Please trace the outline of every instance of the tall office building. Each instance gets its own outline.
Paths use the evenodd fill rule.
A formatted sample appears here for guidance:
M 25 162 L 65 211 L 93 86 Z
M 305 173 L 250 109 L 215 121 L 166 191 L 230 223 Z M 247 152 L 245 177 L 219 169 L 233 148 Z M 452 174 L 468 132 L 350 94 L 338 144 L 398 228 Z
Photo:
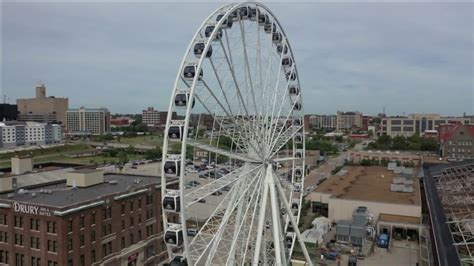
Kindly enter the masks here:
M 36 98 L 21 99 L 17 99 L 18 115 L 18 120 L 23 121 L 50 122 L 58 122 L 64 124 L 66 123 L 66 112 L 68 108 L 68 98 L 57 98 L 53 96 L 46 97 L 46 88 L 44 84 L 39 83 L 36 87 Z
M 110 125 L 111 119 L 109 110 L 105 108 L 87 108 L 83 107 L 76 109 L 69 109 L 67 112 L 66 130 L 68 135 L 101 135 L 110 132 Z

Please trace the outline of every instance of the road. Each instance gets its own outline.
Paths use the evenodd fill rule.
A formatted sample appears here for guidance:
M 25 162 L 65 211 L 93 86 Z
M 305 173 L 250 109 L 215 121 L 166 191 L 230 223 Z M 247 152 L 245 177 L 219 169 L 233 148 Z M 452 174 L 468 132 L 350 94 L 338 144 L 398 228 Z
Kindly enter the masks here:
M 319 165 L 319 167 L 313 170 L 306 176 L 305 181 L 305 189 L 311 190 L 315 188 L 316 188 L 317 184 L 321 179 L 328 178 L 331 174 L 332 171 L 338 166 L 342 165 L 346 156 L 346 152 L 344 152 L 339 155 L 334 157 L 329 157 L 327 161 Z

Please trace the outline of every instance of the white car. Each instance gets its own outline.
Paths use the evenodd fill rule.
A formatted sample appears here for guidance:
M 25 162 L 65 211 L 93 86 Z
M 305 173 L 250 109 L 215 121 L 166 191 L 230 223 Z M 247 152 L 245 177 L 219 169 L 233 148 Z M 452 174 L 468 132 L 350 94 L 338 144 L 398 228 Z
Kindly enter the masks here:
M 190 173 L 198 173 L 198 171 L 192 168 L 187 168 L 186 171 Z

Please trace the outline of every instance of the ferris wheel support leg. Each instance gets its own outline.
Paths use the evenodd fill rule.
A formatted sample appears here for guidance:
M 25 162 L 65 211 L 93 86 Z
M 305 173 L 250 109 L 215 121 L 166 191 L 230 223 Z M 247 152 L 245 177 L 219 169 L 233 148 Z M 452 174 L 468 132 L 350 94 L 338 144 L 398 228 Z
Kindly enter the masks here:
M 269 186 L 272 217 L 273 237 L 273 242 L 275 250 L 275 255 L 276 265 L 283 265 L 285 254 L 285 250 L 283 245 L 282 247 L 283 238 L 281 230 L 279 215 L 279 209 L 276 194 L 275 187 L 275 183 L 272 177 L 272 165 L 269 165 L 267 171 L 267 175 L 266 179 L 270 182 L 266 185 Z
M 256 234 L 257 232 L 257 239 L 256 239 L 254 255 L 252 265 L 258 265 L 259 263 L 260 253 L 262 245 L 263 233 L 263 229 L 265 220 L 266 208 L 268 193 L 268 186 L 264 184 L 264 189 L 263 194 L 261 200 L 261 204 L 259 212 L 257 229 Z
M 295 220 L 290 206 L 285 195 L 285 193 L 279 182 L 275 182 L 277 186 L 278 190 L 279 193 L 283 200 L 282 201 L 283 203 L 291 223 L 295 232 L 306 261 L 307 261 L 308 265 L 312 266 L 313 264 L 310 258 L 304 242 L 298 227 L 298 225 Z

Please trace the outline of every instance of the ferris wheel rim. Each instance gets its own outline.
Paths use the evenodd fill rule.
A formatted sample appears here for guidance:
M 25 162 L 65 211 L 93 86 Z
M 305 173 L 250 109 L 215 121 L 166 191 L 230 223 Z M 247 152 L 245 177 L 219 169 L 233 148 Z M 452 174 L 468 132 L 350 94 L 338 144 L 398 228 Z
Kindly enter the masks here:
M 205 55 L 211 46 L 212 41 L 218 33 L 217 29 L 220 29 L 225 19 L 230 19 L 230 14 L 241 7 L 246 7 L 253 4 L 256 8 L 262 8 L 272 19 L 272 21 L 278 25 L 279 30 L 286 40 L 288 39 L 286 34 L 277 17 L 263 4 L 255 2 L 253 3 L 243 3 L 226 5 L 216 9 L 205 19 L 194 35 L 190 42 L 180 65 L 173 89 L 172 96 L 170 100 L 167 117 L 165 132 L 169 129 L 173 107 L 173 97 L 179 89 L 177 84 L 181 78 L 182 71 L 185 66 L 188 53 L 191 51 L 199 36 L 202 31 L 215 15 L 221 13 L 225 9 L 225 14 L 222 19 L 215 24 L 215 29 L 205 43 L 205 47 L 202 54 Z M 180 195 L 183 200 L 180 204 L 183 211 L 186 207 L 184 201 L 185 196 L 184 191 L 184 183 L 185 170 L 184 159 L 186 156 L 187 145 L 188 141 L 189 123 L 192 106 L 188 105 L 186 111 L 184 118 L 183 138 L 182 140 L 180 157 L 182 158 L 181 163 L 181 172 L 179 178 L 179 187 Z M 289 54 L 293 55 L 292 57 L 298 88 L 301 90 L 299 75 L 290 42 L 288 40 L 286 44 L 288 48 Z M 195 90 L 199 77 L 198 73 L 193 79 L 190 89 L 190 99 L 195 99 Z M 163 158 L 167 157 L 169 143 L 167 134 L 164 135 Z M 203 62 L 207 59 L 205 56 L 201 56 L 198 61 L 195 71 L 200 74 Z M 180 222 L 184 231 L 187 229 L 186 220 L 186 214 L 183 212 L 180 216 Z M 166 178 L 162 173 L 162 199 L 166 193 Z M 185 249 L 188 249 L 189 243 L 188 237 L 184 233 L 183 237 Z M 303 151 L 305 151 L 304 138 L 304 119 L 302 119 L 301 129 L 303 138 Z M 163 227 L 166 231 L 167 223 L 165 215 L 163 215 Z M 302 190 L 304 182 L 305 172 L 303 171 L 301 179 Z M 295 218 L 300 219 L 301 205 Z M 305 169 L 305 162 L 303 158 L 302 168 Z M 300 202 L 302 202 L 302 197 L 303 193 L 301 191 Z M 300 111 L 303 113 L 303 106 Z M 186 250 L 184 255 L 187 257 Z M 164 159 L 162 167 L 164 167 Z

